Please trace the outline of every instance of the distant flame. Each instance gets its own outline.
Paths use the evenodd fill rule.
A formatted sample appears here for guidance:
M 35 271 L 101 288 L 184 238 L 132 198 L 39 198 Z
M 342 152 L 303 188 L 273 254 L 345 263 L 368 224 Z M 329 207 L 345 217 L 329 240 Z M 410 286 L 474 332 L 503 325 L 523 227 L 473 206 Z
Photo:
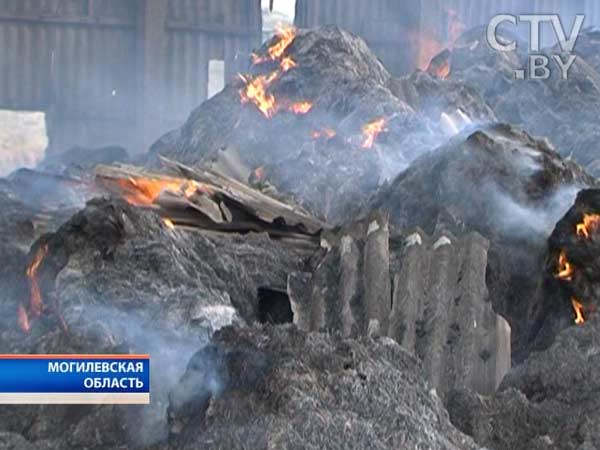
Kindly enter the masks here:
M 439 41 L 431 36 L 419 36 L 416 38 L 419 49 L 419 54 L 417 64 L 418 68 L 422 70 L 426 70 L 428 69 L 433 58 L 442 51 L 445 49 L 444 44 Z
M 330 139 L 336 136 L 336 131 L 332 129 L 328 128 L 321 128 L 323 129 L 312 131 L 311 136 L 314 140 L 322 138 L 326 139 Z
M 418 66 L 421 70 L 427 70 L 433 58 L 445 49 L 452 49 L 456 41 L 466 29 L 465 25 L 461 20 L 458 13 L 451 9 L 446 9 L 447 24 L 447 37 L 444 43 L 443 38 L 436 38 L 437 33 L 432 31 L 423 33 L 422 32 L 414 38 L 419 49 Z M 438 76 L 445 78 L 450 74 L 450 66 L 448 65 L 448 72 L 445 76 L 445 68 L 442 68 Z
M 18 307 L 17 314 L 17 321 L 19 326 L 21 330 L 25 332 L 29 332 L 30 330 L 30 326 L 28 314 L 24 306 L 20 304 Z
M 586 319 L 585 318 L 585 312 L 583 304 L 576 299 L 577 298 L 572 298 L 571 303 L 572 301 L 572 305 L 575 315 L 575 324 L 580 325 L 584 324 Z
M 242 104 L 249 103 L 254 104 L 257 108 L 265 117 L 270 119 L 282 109 L 292 113 L 301 115 L 309 112 L 312 108 L 312 103 L 306 101 L 290 104 L 286 102 L 278 102 L 274 95 L 268 91 L 275 81 L 284 73 L 296 67 L 297 63 L 289 56 L 283 56 L 296 37 L 296 29 L 292 27 L 279 27 L 276 34 L 277 40 L 267 51 L 267 55 L 263 56 L 252 54 L 252 60 L 253 64 L 259 64 L 270 61 L 279 61 L 279 67 L 268 74 L 258 75 L 254 77 L 239 75 L 246 86 L 239 91 Z
M 175 227 L 175 226 L 172 220 L 168 219 L 169 218 L 164 218 L 163 221 L 164 225 L 169 229 L 174 229 Z
M 30 283 L 30 296 L 29 313 L 36 318 L 41 315 L 43 308 L 43 303 L 38 278 L 38 271 L 41 264 L 48 251 L 48 246 L 44 245 L 38 249 L 32 262 L 27 269 L 26 273 Z
M 295 39 L 297 32 L 296 28 L 292 26 L 287 26 L 277 25 L 275 36 L 277 37 L 277 41 L 268 49 L 266 56 L 261 56 L 254 54 L 252 56 L 252 60 L 253 64 L 260 64 L 267 61 L 273 61 L 281 59 L 285 52 Z
M 312 109 L 313 105 L 311 102 L 309 102 L 303 101 L 305 102 L 300 102 L 294 103 L 289 107 L 289 111 L 295 114 L 302 115 L 307 114 Z
M 262 113 L 265 117 L 270 118 L 274 116 L 277 110 L 276 107 L 276 100 L 274 96 L 266 91 L 272 83 L 278 76 L 278 72 L 274 72 L 269 75 L 260 75 L 253 79 L 247 79 L 241 76 L 242 80 L 247 84 L 244 89 L 240 90 L 240 94 L 242 103 L 252 102 Z
M 280 66 L 282 71 L 285 72 L 295 67 L 297 67 L 297 63 L 290 57 L 286 57 L 281 60 Z
M 137 177 L 136 179 L 131 177 L 126 179 L 110 179 L 109 181 L 118 185 L 122 190 L 123 198 L 129 203 L 136 206 L 147 206 L 152 205 L 162 192 L 169 190 L 175 193 L 180 193 L 188 198 L 198 191 L 207 192 L 211 190 L 205 185 L 188 180 L 173 178 L 154 179 Z
M 556 278 L 567 281 L 571 281 L 574 273 L 574 266 L 570 263 L 564 250 L 562 250 L 559 256 L 558 265 L 558 269 L 556 274 Z
M 32 261 L 26 270 L 26 274 L 30 284 L 29 301 L 27 308 L 22 304 L 19 304 L 17 311 L 17 319 L 19 327 L 25 332 L 29 332 L 31 325 L 31 320 L 40 317 L 43 311 L 44 306 L 39 283 L 38 271 L 44 259 L 48 252 L 48 246 L 44 245 L 38 249 Z
M 362 127 L 363 139 L 362 147 L 366 149 L 372 148 L 379 134 L 380 134 L 389 130 L 386 128 L 387 122 L 385 118 L 380 118 L 366 124 Z
M 451 72 L 451 68 L 449 60 L 446 59 L 443 63 L 438 66 L 435 71 L 435 75 L 442 79 L 444 79 L 448 78 Z
M 582 222 L 576 225 L 576 232 L 578 236 L 588 239 L 590 238 L 590 234 L 598 229 L 600 225 L 600 215 L 596 214 L 584 214 Z

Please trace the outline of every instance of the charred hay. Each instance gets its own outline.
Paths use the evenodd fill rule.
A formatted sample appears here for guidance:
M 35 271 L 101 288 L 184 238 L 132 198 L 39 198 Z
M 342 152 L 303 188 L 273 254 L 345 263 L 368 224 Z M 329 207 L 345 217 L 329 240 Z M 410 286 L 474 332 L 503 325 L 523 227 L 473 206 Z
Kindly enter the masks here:
M 112 353 L 151 352 L 154 360 L 153 404 L 145 409 L 110 407 L 77 408 L 64 406 L 42 407 L 5 407 L 0 414 L 3 430 L 20 434 L 32 442 L 46 441 L 48 448 L 120 448 L 124 445 L 145 447 L 166 437 L 166 397 L 168 388 L 181 374 L 190 355 L 206 342 L 215 330 L 232 322 L 253 323 L 257 314 L 257 291 L 260 286 L 285 289 L 288 273 L 302 268 L 303 256 L 283 244 L 277 244 L 264 235 L 225 237 L 167 228 L 156 214 L 129 205 L 123 201 L 98 199 L 93 201 L 55 232 L 44 236 L 35 244 L 26 260 L 29 265 L 41 247 L 48 249 L 36 272 L 44 306 L 40 319 L 31 318 L 29 332 L 25 333 L 16 327 L 16 312 L 19 301 L 27 305 L 30 286 L 25 279 L 26 264 L 17 266 L 23 286 L 15 297 L 2 297 L 3 317 L 0 344 L 2 353 Z
M 0 351 L 10 353 L 150 352 L 153 356 L 152 404 L 149 408 L 41 406 L 1 408 L 0 448 L 49 449 L 335 448 L 378 449 L 396 448 L 477 449 L 478 445 L 451 425 L 442 402 L 446 401 L 454 425 L 491 450 L 598 448 L 598 337 L 596 236 L 584 243 L 573 231 L 584 212 L 598 209 L 597 191 L 585 191 L 546 241 L 578 189 L 596 186 L 597 181 L 546 142 L 510 125 L 486 125 L 498 118 L 523 125 L 530 132 L 552 136 L 562 154 L 594 168 L 599 75 L 581 59 L 568 83 L 516 83 L 513 76 L 524 55 L 490 51 L 479 29 L 468 33 L 426 71 L 394 80 L 360 39 L 335 27 L 298 31 L 281 56 L 268 58 L 273 40 L 257 51 L 251 71 L 195 110 L 184 125 L 157 141 L 144 164 L 155 169 L 168 156 L 171 170 L 186 181 L 219 185 L 196 198 L 171 193 L 140 207 L 115 199 L 94 199 L 59 228 L 66 216 L 50 216 L 48 232 L 27 249 L 43 230 L 35 222 L 49 200 L 35 194 L 50 182 L 55 210 L 65 214 L 63 186 L 87 181 L 96 155 L 74 151 L 46 163 L 46 173 L 22 171 L 0 182 L 0 226 L 5 232 L 0 239 Z M 289 299 L 295 325 L 259 327 L 261 292 Z M 246 97 L 249 83 L 279 70 L 267 92 L 282 102 L 266 116 Z M 542 349 L 508 373 L 496 394 L 482 398 L 466 388 L 490 395 L 508 367 L 497 312 L 512 323 L 514 360 L 521 363 L 533 348 Z M 166 176 L 137 167 L 114 165 L 96 172 L 106 179 Z M 562 249 L 580 270 L 567 284 L 556 281 L 557 255 Z M 25 274 L 33 264 L 43 303 L 39 318 L 31 306 L 32 279 Z M 322 245 L 306 249 L 274 238 L 296 233 Z M 586 321 L 581 327 L 574 324 L 571 295 L 581 297 Z M 30 314 L 27 334 L 17 328 L 15 314 L 19 306 Z M 326 233 L 306 209 L 342 226 Z M 119 150 L 106 149 L 98 155 L 103 163 L 126 157 Z M 174 212 L 194 226 L 165 222 Z M 450 61 L 450 79 L 444 79 L 445 57 Z M 357 212 L 364 212 L 365 221 L 354 223 Z M 364 138 L 367 125 L 378 131 Z M 268 199 L 245 184 L 269 193 Z
M 210 347 L 195 354 L 184 376 L 171 395 L 171 424 L 177 434 L 172 438 L 179 448 L 232 449 L 274 447 L 292 449 L 309 449 L 338 448 L 351 449 L 434 448 L 442 450 L 459 449 L 476 449 L 471 440 L 453 429 L 437 395 L 426 387 L 418 360 L 402 350 L 399 345 L 388 339 L 342 339 L 338 335 L 306 334 L 290 326 L 240 329 L 230 327 L 218 332 Z M 208 379 L 216 381 L 216 387 L 211 393 L 206 390 Z M 188 388 L 195 387 L 193 394 L 189 395 Z
M 479 397 L 464 390 L 455 391 L 449 400 L 448 407 L 452 421 L 458 428 L 472 436 L 478 444 L 497 450 L 560 450 L 572 449 L 591 450 L 600 446 L 599 422 L 598 374 L 600 361 L 598 357 L 600 332 L 597 316 L 583 326 L 569 328 L 560 333 L 552 346 L 547 350 L 532 354 L 528 360 L 508 373 L 495 396 L 488 398 Z

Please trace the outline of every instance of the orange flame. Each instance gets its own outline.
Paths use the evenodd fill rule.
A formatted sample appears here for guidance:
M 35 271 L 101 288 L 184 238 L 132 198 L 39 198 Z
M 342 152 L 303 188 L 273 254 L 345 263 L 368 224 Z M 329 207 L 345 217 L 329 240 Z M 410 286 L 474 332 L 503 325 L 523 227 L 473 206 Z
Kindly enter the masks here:
M 451 68 L 449 60 L 446 59 L 446 60 L 435 69 L 435 75 L 442 79 L 447 79 L 449 76 L 451 72 Z
M 29 332 L 31 325 L 31 320 L 40 317 L 44 308 L 38 276 L 38 271 L 44 259 L 48 252 L 48 245 L 44 245 L 38 249 L 32 261 L 26 271 L 30 286 L 29 303 L 27 309 L 23 304 L 19 304 L 17 311 L 17 321 L 20 328 L 25 332 Z
M 135 178 L 130 178 L 124 179 L 110 179 L 109 181 L 118 185 L 122 190 L 122 197 L 129 203 L 136 206 L 147 206 L 152 205 L 162 192 L 169 190 L 176 193 L 178 192 L 189 198 L 198 191 L 207 192 L 211 192 L 208 187 L 199 183 L 189 180 L 174 178 L 152 179 L 139 177 Z
M 363 139 L 362 147 L 366 149 L 371 149 L 373 146 L 379 134 L 388 131 L 387 126 L 386 128 L 387 122 L 385 118 L 380 118 L 366 124 L 362 127 Z
M 582 222 L 576 225 L 576 232 L 577 236 L 587 239 L 589 239 L 591 233 L 597 230 L 600 225 L 600 215 L 596 214 L 586 214 L 583 215 Z M 574 266 L 570 263 L 564 250 L 562 250 L 559 255 L 558 268 L 558 272 L 555 276 L 560 279 L 568 281 L 572 281 L 573 275 L 575 270 Z M 575 317 L 574 321 L 576 325 L 581 325 L 585 323 L 586 319 L 585 308 L 579 299 L 572 297 L 571 302 Z
M 300 102 L 294 103 L 289 107 L 289 111 L 295 114 L 302 115 L 307 114 L 312 109 L 313 105 L 311 102 L 303 101 L 305 102 Z
M 600 215 L 596 214 L 589 214 L 585 213 L 583 219 L 581 223 L 577 224 L 576 229 L 576 234 L 580 237 L 588 239 L 590 238 L 590 234 L 598 229 L 600 225 Z
M 432 31 L 421 33 L 413 38 L 416 42 L 419 49 L 418 61 L 417 65 L 419 69 L 424 70 L 428 69 L 433 58 L 446 48 L 452 49 L 455 43 L 462 33 L 466 30 L 466 26 L 461 20 L 458 13 L 451 9 L 446 9 L 447 24 L 447 35 L 446 42 L 436 37 L 437 33 Z M 445 76 L 439 76 L 445 79 L 449 74 Z
M 575 314 L 575 324 L 580 325 L 584 324 L 586 319 L 585 318 L 585 312 L 583 304 L 576 299 L 577 298 L 572 298 L 571 300 L 573 309 Z
M 268 91 L 275 81 L 284 73 L 296 67 L 297 63 L 289 56 L 283 56 L 296 37 L 296 29 L 293 27 L 279 27 L 276 34 L 277 40 L 267 51 L 267 56 L 252 55 L 252 63 L 257 64 L 269 61 L 279 61 L 279 68 L 268 74 L 258 75 L 254 77 L 247 77 L 240 75 L 240 77 L 246 86 L 240 90 L 240 96 L 242 104 L 249 103 L 253 103 L 266 118 L 271 118 L 278 112 L 283 109 L 295 114 L 303 115 L 309 112 L 312 108 L 312 103 L 307 101 L 299 102 L 286 106 L 287 102 L 283 104 L 278 103 L 274 95 Z
M 323 129 L 313 131 L 311 134 L 311 137 L 316 140 L 317 139 L 323 138 L 327 140 L 332 138 L 336 136 L 336 131 L 332 129 L 328 128 L 321 128 Z
M 570 263 L 564 250 L 562 250 L 559 256 L 558 265 L 558 270 L 555 277 L 561 280 L 571 281 L 574 273 L 574 266 Z
M 18 307 L 17 314 L 17 321 L 19 326 L 21 330 L 25 332 L 29 332 L 30 330 L 30 326 L 28 314 L 24 306 L 20 304 Z
M 276 112 L 276 101 L 274 96 L 266 91 L 272 83 L 278 76 L 278 72 L 274 72 L 269 75 L 260 75 L 253 79 L 247 79 L 242 76 L 241 78 L 246 84 L 244 89 L 240 90 L 240 94 L 242 103 L 252 102 L 262 113 L 265 117 L 270 118 L 274 116 Z
M 442 51 L 443 51 L 445 47 L 443 43 L 430 36 L 420 36 L 416 38 L 419 49 L 419 54 L 417 64 L 418 68 L 422 70 L 427 70 L 433 58 Z
M 253 64 L 259 64 L 270 60 L 272 61 L 279 60 L 284 54 L 296 37 L 297 32 L 296 27 L 277 25 L 275 35 L 277 38 L 276 42 L 267 50 L 267 56 L 261 56 L 254 54 L 252 56 L 252 60 Z
M 38 249 L 32 262 L 27 269 L 26 273 L 30 283 L 30 298 L 29 311 L 32 316 L 37 318 L 41 315 L 43 308 L 42 298 L 38 280 L 38 271 L 41 264 L 48 251 L 48 246 L 44 245 Z
M 291 69 L 298 66 L 297 65 L 297 64 L 291 57 L 287 56 L 289 57 L 285 57 L 281 60 L 280 67 L 283 72 L 286 72 Z

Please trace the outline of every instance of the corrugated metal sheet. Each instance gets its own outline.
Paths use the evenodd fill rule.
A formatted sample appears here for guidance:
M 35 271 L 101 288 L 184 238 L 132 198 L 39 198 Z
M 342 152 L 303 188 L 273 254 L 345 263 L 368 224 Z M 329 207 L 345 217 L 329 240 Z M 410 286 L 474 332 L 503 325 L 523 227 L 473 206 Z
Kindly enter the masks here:
M 358 0 L 354 1 L 342 0 L 297 0 L 295 22 L 298 27 L 307 28 L 323 25 L 337 25 L 363 37 L 388 68 L 394 73 L 403 73 L 413 68 L 410 62 L 415 60 L 417 51 L 412 43 L 413 34 L 419 30 L 414 28 L 420 21 L 421 8 L 419 0 L 402 1 L 390 0 Z
M 424 3 L 435 3 L 439 5 L 436 9 L 432 7 L 424 8 L 424 14 L 429 14 L 433 11 L 437 11 L 438 17 L 439 29 L 444 30 L 449 11 L 455 11 L 461 20 L 467 28 L 488 24 L 493 16 L 499 14 L 525 14 L 529 13 L 550 14 L 559 14 L 567 22 L 573 19 L 574 15 L 582 13 L 588 15 L 588 25 L 598 22 L 600 11 L 600 3 L 596 0 L 441 0 L 424 0 Z
M 259 2 L 254 1 L 224 0 L 209 0 L 201 2 L 194 0 L 170 0 L 168 23 L 168 55 L 169 59 L 166 69 L 164 97 L 164 113 L 165 121 L 173 125 L 180 123 L 207 97 L 209 60 L 223 60 L 225 69 L 224 75 L 226 82 L 248 67 L 249 56 L 253 49 L 260 45 L 262 21 Z
M 136 32 L 135 21 L 130 17 L 131 8 L 124 8 L 106 0 L 85 1 L 33 0 L 14 1 L 8 0 L 0 4 L 1 65 L 3 76 L 0 85 L 0 107 L 8 109 L 52 110 L 54 114 L 69 119 L 80 119 L 110 117 L 116 120 L 131 118 L 134 111 L 131 100 L 136 96 L 135 65 Z M 106 17 L 116 10 L 128 12 L 122 17 L 115 17 L 120 21 L 107 24 L 93 21 Z

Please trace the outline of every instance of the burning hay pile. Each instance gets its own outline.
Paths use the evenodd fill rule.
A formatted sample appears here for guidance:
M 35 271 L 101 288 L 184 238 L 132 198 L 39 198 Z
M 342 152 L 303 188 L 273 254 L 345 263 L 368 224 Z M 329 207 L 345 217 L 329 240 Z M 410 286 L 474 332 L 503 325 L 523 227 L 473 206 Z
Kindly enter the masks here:
M 394 80 L 361 39 L 335 27 L 325 27 L 313 30 L 283 29 L 254 55 L 251 73 L 244 75 L 197 109 L 180 129 L 166 136 L 154 146 L 153 152 L 192 166 L 216 166 L 243 181 L 250 178 L 261 183 L 267 183 L 330 222 L 338 222 L 351 217 L 382 182 L 394 176 L 423 152 L 433 149 L 452 134 L 473 122 L 493 119 L 493 114 L 476 92 L 456 83 L 442 87 L 433 81 Z M 461 99 L 459 92 L 467 93 Z
M 535 325 L 532 330 L 538 346 L 548 346 L 552 341 L 552 337 L 572 323 L 583 324 L 597 312 L 600 295 L 600 251 L 598 244 L 600 237 L 600 191 L 593 189 L 580 192 L 574 205 L 559 222 L 549 238 L 543 283 L 539 294 L 532 305 L 532 314 L 535 319 Z

